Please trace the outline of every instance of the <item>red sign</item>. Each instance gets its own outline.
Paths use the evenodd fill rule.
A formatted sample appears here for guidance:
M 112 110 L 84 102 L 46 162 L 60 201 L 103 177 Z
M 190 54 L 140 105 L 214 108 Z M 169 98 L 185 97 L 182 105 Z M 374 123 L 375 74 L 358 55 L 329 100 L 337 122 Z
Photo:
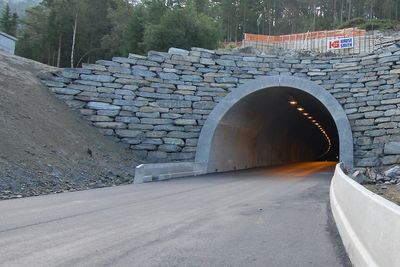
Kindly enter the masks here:
M 353 37 L 341 37 L 343 38 L 334 39 L 329 41 L 328 44 L 328 50 L 344 49 L 349 48 L 353 48 L 354 46 L 354 41 Z
M 340 41 L 338 40 L 332 40 L 334 41 L 330 41 L 329 44 L 329 49 L 339 49 L 340 47 Z

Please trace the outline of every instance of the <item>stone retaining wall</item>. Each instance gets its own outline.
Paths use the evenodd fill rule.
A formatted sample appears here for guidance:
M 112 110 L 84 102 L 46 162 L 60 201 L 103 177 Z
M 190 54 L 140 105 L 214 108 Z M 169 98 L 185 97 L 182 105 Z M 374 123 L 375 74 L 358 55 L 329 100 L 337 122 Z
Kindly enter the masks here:
M 80 69 L 65 69 L 44 82 L 54 93 L 71 107 L 79 110 L 81 114 L 103 133 L 130 147 L 138 157 L 146 162 L 190 161 L 194 159 L 198 138 L 202 127 L 209 114 L 219 101 L 238 85 L 261 76 L 282 75 L 291 75 L 308 79 L 322 86 L 337 99 L 344 108 L 351 123 L 354 139 L 355 165 L 359 167 L 378 166 L 400 163 L 400 78 L 400 49 L 398 44 L 370 55 L 339 57 L 307 57 L 287 58 L 271 55 L 258 55 L 238 54 L 194 48 L 190 51 L 172 48 L 166 53 L 150 51 L 146 57 L 132 54 L 127 58 L 115 57 L 112 61 L 100 60 L 93 64 L 85 64 Z

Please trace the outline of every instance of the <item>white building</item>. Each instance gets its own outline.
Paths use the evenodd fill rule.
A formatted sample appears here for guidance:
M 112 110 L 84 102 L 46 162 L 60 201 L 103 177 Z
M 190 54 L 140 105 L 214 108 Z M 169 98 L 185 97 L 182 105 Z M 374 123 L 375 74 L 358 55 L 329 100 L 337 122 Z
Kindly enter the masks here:
M 14 37 L 5 33 L 0 31 L 0 50 L 6 51 L 7 53 L 14 54 L 15 52 L 15 46 L 17 39 Z

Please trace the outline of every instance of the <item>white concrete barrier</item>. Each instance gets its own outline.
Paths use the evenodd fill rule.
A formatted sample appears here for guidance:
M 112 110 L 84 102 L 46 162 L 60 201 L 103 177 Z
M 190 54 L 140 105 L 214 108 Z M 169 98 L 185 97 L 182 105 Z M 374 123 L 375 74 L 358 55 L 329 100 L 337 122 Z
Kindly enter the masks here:
M 373 266 L 386 267 L 391 267 L 400 266 L 400 206 L 397 205 L 371 192 L 344 174 L 339 165 L 337 165 L 330 189 L 330 195 L 332 211 L 339 231 L 345 247 L 354 266 L 359 267 Z
M 166 180 L 169 179 L 190 176 L 194 176 L 204 174 L 206 173 L 206 165 L 204 164 L 192 162 L 182 162 L 178 163 L 170 163 L 148 164 L 142 164 L 136 167 L 135 172 L 134 183 L 136 184 L 154 181 Z

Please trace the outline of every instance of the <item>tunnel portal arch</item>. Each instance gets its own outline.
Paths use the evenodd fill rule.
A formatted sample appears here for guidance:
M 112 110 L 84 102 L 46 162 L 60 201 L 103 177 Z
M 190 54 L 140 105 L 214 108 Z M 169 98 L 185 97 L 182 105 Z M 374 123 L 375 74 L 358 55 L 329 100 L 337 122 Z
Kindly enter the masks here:
M 209 115 L 201 131 L 197 146 L 195 162 L 205 164 L 207 168 L 207 172 L 221 171 L 225 171 L 248 168 L 258 166 L 248 166 L 249 164 L 237 167 L 236 163 L 226 166 L 222 166 L 227 159 L 220 156 L 215 156 L 216 150 L 221 149 L 215 142 L 218 130 L 228 113 L 244 100 L 257 93 L 264 92 L 272 92 L 280 88 L 289 88 L 310 96 L 318 100 L 330 115 L 336 127 L 338 140 L 339 152 L 339 161 L 343 163 L 345 167 L 349 168 L 353 167 L 353 139 L 350 124 L 346 114 L 342 107 L 338 102 L 327 90 L 315 83 L 306 79 L 297 77 L 278 75 L 279 76 L 262 77 L 241 85 L 236 88 L 229 94 L 221 100 Z M 242 117 L 236 119 L 239 120 L 244 118 Z M 236 141 L 229 141 L 233 144 Z M 222 138 L 230 138 L 226 136 Z M 253 138 L 249 135 L 248 138 Z

